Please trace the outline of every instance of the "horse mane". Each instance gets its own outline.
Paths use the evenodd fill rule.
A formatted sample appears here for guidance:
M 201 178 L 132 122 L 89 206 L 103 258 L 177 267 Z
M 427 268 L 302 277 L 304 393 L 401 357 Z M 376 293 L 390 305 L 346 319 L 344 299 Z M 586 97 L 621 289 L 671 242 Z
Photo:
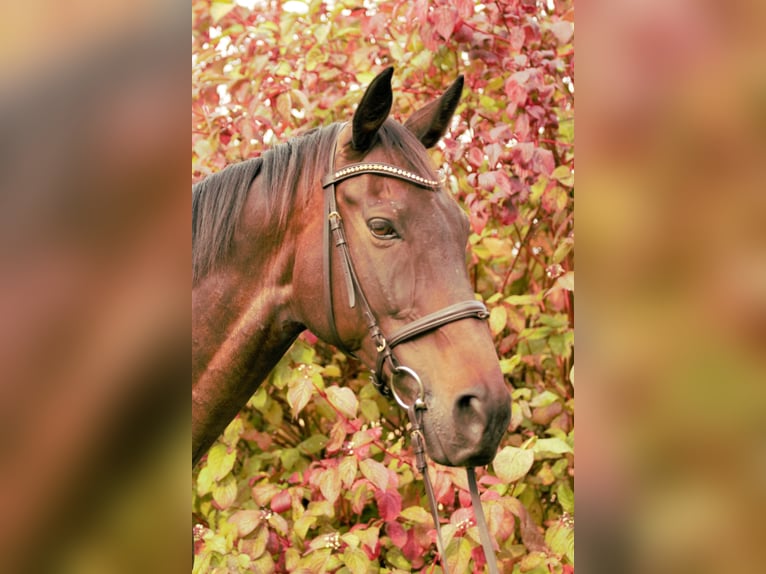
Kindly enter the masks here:
M 194 285 L 213 270 L 228 255 L 249 189 L 256 177 L 262 178 L 264 213 L 268 214 L 262 228 L 278 236 L 286 229 L 288 217 L 300 188 L 304 189 L 307 200 L 312 190 L 318 190 L 329 163 L 329 157 L 343 124 L 335 123 L 325 127 L 316 128 L 275 146 L 258 157 L 230 165 L 220 171 L 205 178 L 192 186 L 192 280 Z M 435 180 L 434 170 L 428 155 L 416 137 L 399 123 L 388 119 L 378 131 L 377 144 L 387 151 L 391 162 L 400 163 L 402 157 L 408 165 L 401 166 Z

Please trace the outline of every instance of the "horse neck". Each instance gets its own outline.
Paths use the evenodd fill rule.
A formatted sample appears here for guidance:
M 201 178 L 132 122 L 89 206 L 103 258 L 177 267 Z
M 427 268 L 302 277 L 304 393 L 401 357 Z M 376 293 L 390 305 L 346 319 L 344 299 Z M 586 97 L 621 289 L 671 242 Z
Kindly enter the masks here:
M 253 221 L 259 215 L 252 205 L 246 205 L 230 256 L 224 265 L 199 281 L 192 293 L 193 339 L 192 391 L 193 409 L 193 461 L 201 456 L 245 404 L 304 327 L 293 318 L 290 304 L 293 297 L 292 272 L 294 249 L 289 240 L 264 233 L 251 233 Z M 257 196 L 258 189 L 250 189 L 250 196 Z

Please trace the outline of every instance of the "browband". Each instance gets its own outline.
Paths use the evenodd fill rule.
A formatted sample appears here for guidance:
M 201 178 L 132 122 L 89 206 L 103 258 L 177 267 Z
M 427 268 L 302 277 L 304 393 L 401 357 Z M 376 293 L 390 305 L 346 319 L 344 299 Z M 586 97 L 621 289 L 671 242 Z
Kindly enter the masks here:
M 325 176 L 322 182 L 322 187 L 324 188 L 354 176 L 365 174 L 374 174 L 393 177 L 427 188 L 436 189 L 440 187 L 444 182 L 444 178 L 437 180 L 428 179 L 406 170 L 389 164 L 378 162 L 364 162 L 352 164 Z

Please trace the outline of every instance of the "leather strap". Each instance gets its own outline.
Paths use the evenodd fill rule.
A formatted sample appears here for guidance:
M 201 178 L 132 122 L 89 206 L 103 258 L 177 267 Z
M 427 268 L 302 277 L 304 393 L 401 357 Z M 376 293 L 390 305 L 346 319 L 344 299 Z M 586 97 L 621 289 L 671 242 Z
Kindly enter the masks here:
M 466 470 L 473 509 L 486 561 L 489 568 L 490 574 L 499 574 L 495 556 L 494 546 L 490 537 L 479 494 L 477 484 L 475 473 L 475 468 L 469 466 Z
M 391 349 L 398 345 L 451 322 L 468 318 L 486 319 L 489 315 L 486 306 L 478 300 L 469 300 L 456 303 L 440 310 L 429 314 L 408 324 L 393 335 L 387 342 L 387 346 Z M 375 377 L 382 381 L 384 364 L 388 357 L 379 353 L 376 364 Z
M 324 188 L 349 178 L 364 174 L 373 174 L 397 178 L 424 187 L 435 189 L 443 185 L 445 179 L 433 180 L 420 176 L 409 171 L 386 163 L 378 162 L 362 162 L 349 165 L 337 171 L 332 170 L 323 178 L 322 185 Z
M 442 567 L 444 574 L 449 574 L 446 558 L 446 550 L 442 537 L 438 512 L 438 506 L 431 481 L 428 472 L 427 464 L 425 456 L 425 441 L 422 429 L 421 418 L 422 420 L 422 409 L 417 408 L 415 403 L 407 409 L 407 411 L 411 424 L 410 434 L 413 446 L 417 469 L 422 475 L 431 512 L 435 527 L 437 547 L 441 560 Z
M 428 472 L 425 454 L 425 440 L 422 429 L 422 413 L 426 408 L 424 389 L 417 374 L 409 368 L 398 365 L 392 349 L 398 345 L 451 322 L 468 318 L 487 319 L 489 314 L 484 304 L 475 300 L 458 302 L 414 321 L 400 329 L 387 341 L 383 334 L 356 275 L 342 224 L 342 218 L 337 208 L 335 184 L 354 176 L 365 174 L 373 174 L 398 178 L 423 187 L 437 189 L 444 182 L 428 179 L 391 165 L 377 162 L 356 163 L 335 172 L 336 140 L 329 162 L 328 175 L 323 178 L 325 213 L 323 241 L 324 292 L 327 320 L 331 343 L 346 353 L 353 356 L 353 352 L 343 343 L 336 326 L 333 300 L 332 261 L 332 241 L 340 254 L 349 308 L 355 308 L 358 300 L 366 321 L 368 330 L 378 353 L 373 381 L 380 392 L 388 396 L 393 395 L 401 406 L 406 409 L 411 423 L 411 435 L 417 468 L 422 475 L 436 531 L 437 545 L 444 574 L 449 574 L 446 559 L 446 550 L 442 538 L 437 503 Z M 468 478 L 474 512 L 490 574 L 498 574 L 493 548 L 482 509 L 473 468 L 467 468 Z M 387 363 L 392 375 L 403 373 L 417 379 L 421 395 L 410 405 L 405 404 L 400 397 L 391 390 L 392 381 L 385 385 L 384 370 Z

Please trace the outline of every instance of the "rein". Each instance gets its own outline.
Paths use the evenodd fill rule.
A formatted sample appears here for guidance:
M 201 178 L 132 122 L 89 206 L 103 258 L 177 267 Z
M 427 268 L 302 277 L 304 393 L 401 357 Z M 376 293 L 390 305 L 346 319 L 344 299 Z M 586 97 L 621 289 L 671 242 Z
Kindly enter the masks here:
M 416 467 L 423 477 L 436 532 L 437 544 L 444 573 L 449 574 L 434 491 L 429 477 L 425 455 L 425 439 L 422 428 L 422 415 L 427 408 L 423 383 L 415 371 L 399 363 L 393 352 L 394 347 L 451 322 L 469 318 L 486 320 L 489 314 L 484 304 L 475 300 L 461 301 L 411 322 L 396 332 L 387 341 L 365 296 L 354 267 L 337 205 L 335 184 L 362 174 L 371 174 L 400 179 L 436 191 L 444 182 L 429 179 L 389 164 L 374 162 L 355 163 L 336 171 L 335 166 L 337 139 L 330 157 L 329 172 L 322 180 L 326 216 L 324 222 L 324 290 L 328 324 L 332 342 L 340 349 L 353 356 L 353 352 L 342 342 L 336 327 L 332 290 L 332 240 L 339 251 L 349 307 L 355 308 L 358 300 L 377 352 L 375 371 L 371 377 L 373 383 L 384 396 L 392 397 L 407 412 L 411 427 L 410 433 L 416 459 Z M 480 500 L 474 468 L 466 468 L 473 509 L 490 574 L 498 574 L 493 545 L 489 533 Z M 417 384 L 418 395 L 411 404 L 403 399 L 396 390 L 396 379 L 400 376 L 410 377 Z M 390 377 L 385 376 L 386 365 L 390 372 Z

